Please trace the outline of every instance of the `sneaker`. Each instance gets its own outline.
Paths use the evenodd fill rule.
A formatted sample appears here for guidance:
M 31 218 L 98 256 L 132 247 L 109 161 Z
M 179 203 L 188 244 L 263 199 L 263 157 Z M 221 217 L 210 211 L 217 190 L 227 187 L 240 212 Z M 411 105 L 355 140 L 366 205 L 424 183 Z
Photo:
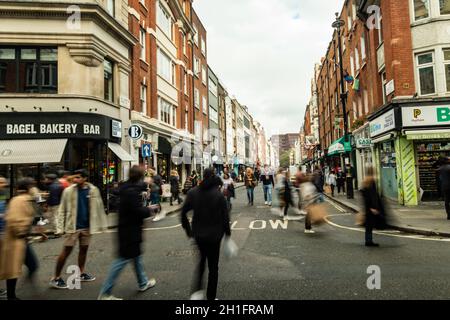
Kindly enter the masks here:
M 288 219 L 288 217 L 287 216 L 283 216 L 283 221 L 287 221 Z
M 195 292 L 191 295 L 190 300 L 205 300 L 205 295 L 203 290 L 201 290 L 196 292 Z
M 272 206 L 272 202 L 268 202 L 268 205 L 271 206 Z
M 57 278 L 50 280 L 50 286 L 57 289 L 66 289 L 68 288 L 65 282 L 62 278 Z
M 157 281 L 153 278 L 151 278 L 144 287 L 140 288 L 139 289 L 140 292 L 143 292 L 155 286 L 156 282 Z
M 80 280 L 83 282 L 90 282 L 96 280 L 96 277 L 95 277 L 88 273 L 82 273 L 80 276 Z
M 7 293 L 6 289 L 0 289 L 0 298 L 5 298 L 7 294 Z
M 366 245 L 364 246 L 373 247 L 379 247 L 379 244 L 373 242 L 369 242 L 364 244 Z
M 268 205 L 268 203 L 269 202 L 265 201 L 265 205 Z
M 104 295 L 99 295 L 97 299 L 98 300 L 124 300 L 121 298 L 119 298 L 112 295 L 102 294 Z
M 316 232 L 314 231 L 309 229 L 305 229 L 304 232 L 304 233 L 309 234 L 313 234 Z

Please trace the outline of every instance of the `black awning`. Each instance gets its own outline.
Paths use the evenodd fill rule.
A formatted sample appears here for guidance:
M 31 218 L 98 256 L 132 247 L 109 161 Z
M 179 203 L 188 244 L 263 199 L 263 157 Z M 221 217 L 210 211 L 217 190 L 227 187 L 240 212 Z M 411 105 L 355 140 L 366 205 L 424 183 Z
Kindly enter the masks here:
M 170 155 L 172 150 L 172 147 L 170 143 L 166 138 L 159 136 L 158 139 L 158 152 L 161 152 L 159 153 Z

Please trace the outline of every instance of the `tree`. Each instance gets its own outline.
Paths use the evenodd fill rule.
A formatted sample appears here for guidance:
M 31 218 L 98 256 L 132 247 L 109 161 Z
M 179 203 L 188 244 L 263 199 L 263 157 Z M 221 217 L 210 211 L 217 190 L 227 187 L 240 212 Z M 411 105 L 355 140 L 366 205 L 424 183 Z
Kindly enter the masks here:
M 290 150 L 283 152 L 280 157 L 280 167 L 287 168 L 289 168 L 290 162 Z

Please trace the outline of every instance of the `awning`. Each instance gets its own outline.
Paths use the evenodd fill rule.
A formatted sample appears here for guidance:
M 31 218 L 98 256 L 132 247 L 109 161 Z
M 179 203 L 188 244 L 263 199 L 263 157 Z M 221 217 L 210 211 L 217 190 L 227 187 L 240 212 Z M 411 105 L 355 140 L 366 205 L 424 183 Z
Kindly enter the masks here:
M 19 164 L 42 163 L 56 163 L 61 161 L 67 143 L 67 139 L 37 139 L 35 140 L 0 140 L 0 164 Z
M 416 140 L 437 139 L 449 139 L 450 137 L 450 129 L 438 129 L 434 130 L 410 130 L 412 131 L 406 130 L 405 133 L 406 135 L 408 140 Z
M 119 144 L 115 143 L 108 142 L 108 146 L 111 151 L 115 154 L 123 161 L 136 161 L 136 159 L 121 147 Z
M 158 151 L 163 154 L 170 155 L 171 155 L 172 150 L 172 146 L 171 144 L 165 137 L 159 136 L 158 139 Z
M 345 141 L 345 137 L 341 137 L 341 138 L 333 142 L 329 148 L 328 149 L 328 156 L 331 156 L 344 153 L 347 152 L 351 152 L 352 150 L 350 140 L 350 136 L 346 136 L 348 141 Z

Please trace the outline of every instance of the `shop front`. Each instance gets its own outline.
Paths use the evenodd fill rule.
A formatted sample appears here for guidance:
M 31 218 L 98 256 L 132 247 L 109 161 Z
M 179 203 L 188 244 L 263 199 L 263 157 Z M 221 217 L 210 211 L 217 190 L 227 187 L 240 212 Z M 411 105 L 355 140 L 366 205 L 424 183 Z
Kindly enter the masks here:
M 367 168 L 372 167 L 373 165 L 372 145 L 372 141 L 370 137 L 370 131 L 369 122 L 367 124 L 355 131 L 353 133 L 355 144 L 355 158 L 357 174 L 357 178 L 358 186 L 361 186 L 366 176 Z
M 45 175 L 51 173 L 56 174 L 60 171 L 72 171 L 82 168 L 88 171 L 88 180 L 99 188 L 106 203 L 108 191 L 114 184 L 124 178 L 124 168 L 134 158 L 120 146 L 122 135 L 122 122 L 99 114 L 43 112 L 35 113 L 13 112 L 11 113 L 1 113 L 0 120 L 0 175 L 4 176 L 10 180 L 10 196 L 14 193 L 14 189 L 18 180 L 24 177 L 33 177 L 37 182 L 39 187 L 45 190 Z
M 333 142 L 328 149 L 327 157 L 327 161 L 330 168 L 335 168 L 339 167 L 343 169 L 345 166 L 345 155 L 351 153 L 353 149 L 351 145 L 351 138 L 349 135 L 346 137 L 342 137 Z

